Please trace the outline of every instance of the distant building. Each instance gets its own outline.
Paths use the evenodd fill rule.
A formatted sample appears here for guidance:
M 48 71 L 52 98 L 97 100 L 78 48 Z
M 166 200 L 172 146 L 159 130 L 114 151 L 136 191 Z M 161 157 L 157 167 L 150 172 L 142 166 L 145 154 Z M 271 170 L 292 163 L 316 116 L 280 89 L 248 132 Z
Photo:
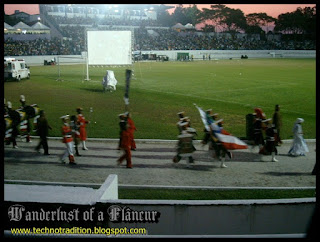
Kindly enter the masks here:
M 20 10 L 15 10 L 15 13 L 8 16 L 12 18 L 20 19 L 20 21 L 21 21 L 28 24 L 33 22 L 38 21 L 39 17 L 40 19 L 40 14 L 31 15 L 27 13 L 23 12 L 18 11 Z
M 113 4 L 40 4 L 40 15 L 44 15 L 65 17 L 69 18 L 78 17 L 86 17 L 94 18 L 96 17 L 101 18 L 108 17 L 115 18 L 136 19 L 147 20 L 145 19 L 157 20 L 157 9 L 169 9 L 174 7 L 156 4 L 121 4 L 117 5 Z

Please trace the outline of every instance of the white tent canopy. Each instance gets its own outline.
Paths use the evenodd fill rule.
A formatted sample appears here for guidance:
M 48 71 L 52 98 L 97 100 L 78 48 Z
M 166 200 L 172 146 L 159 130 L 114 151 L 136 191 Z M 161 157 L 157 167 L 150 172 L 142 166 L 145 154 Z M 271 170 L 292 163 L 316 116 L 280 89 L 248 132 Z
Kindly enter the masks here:
M 185 25 L 185 28 L 188 29 L 194 29 L 195 27 L 191 24 L 189 23 Z
M 38 22 L 31 26 L 32 29 L 37 30 L 50 30 L 50 28 L 43 24 L 39 22 Z
M 13 26 L 15 29 L 29 30 L 33 29 L 31 27 L 24 23 L 20 21 L 20 22 Z
M 174 29 L 185 29 L 185 25 L 184 27 L 181 23 L 178 23 L 173 26 L 171 27 Z
M 10 30 L 14 29 L 12 26 L 4 22 L 4 28 L 9 30 L 10 28 Z

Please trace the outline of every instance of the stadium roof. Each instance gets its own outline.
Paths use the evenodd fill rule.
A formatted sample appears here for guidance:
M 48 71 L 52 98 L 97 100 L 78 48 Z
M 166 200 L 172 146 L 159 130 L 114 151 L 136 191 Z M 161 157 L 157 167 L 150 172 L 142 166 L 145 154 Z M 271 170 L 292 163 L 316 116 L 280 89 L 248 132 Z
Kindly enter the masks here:
M 12 26 L 4 22 L 4 28 L 7 29 L 14 29 Z
M 14 28 L 19 29 L 33 29 L 31 27 L 24 23 L 20 21 L 20 22 L 13 26 Z
M 33 28 L 31 29 L 42 30 L 49 30 L 50 28 L 43 24 L 39 22 L 38 22 L 31 26 Z

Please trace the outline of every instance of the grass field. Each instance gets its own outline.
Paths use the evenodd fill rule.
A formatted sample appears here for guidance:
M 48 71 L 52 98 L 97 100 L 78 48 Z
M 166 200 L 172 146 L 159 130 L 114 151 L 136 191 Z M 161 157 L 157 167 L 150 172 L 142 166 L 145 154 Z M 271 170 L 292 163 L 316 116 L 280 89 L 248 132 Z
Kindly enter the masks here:
M 305 138 L 316 138 L 316 59 L 248 59 L 246 60 L 229 60 L 186 62 L 147 62 L 135 63 L 132 67 L 134 74 L 130 88 L 130 104 L 129 109 L 138 130 L 135 134 L 136 139 L 176 139 L 178 131 L 176 125 L 178 120 L 177 112 L 184 111 L 191 119 L 191 124 L 199 133 L 198 139 L 202 138 L 203 125 L 198 110 L 194 107 L 193 102 L 204 109 L 212 108 L 214 112 L 219 113 L 219 117 L 224 119 L 224 128 L 237 137 L 246 137 L 246 114 L 253 113 L 254 107 L 261 107 L 268 117 L 272 117 L 275 104 L 280 104 L 283 121 L 282 139 L 292 139 L 292 127 L 297 117 L 304 118 L 303 129 Z M 4 97 L 13 103 L 14 108 L 20 107 L 19 96 L 24 93 L 28 105 L 35 103 L 41 108 L 45 110 L 49 122 L 53 129 L 49 136 L 61 136 L 60 131 L 61 121 L 59 117 L 66 114 L 76 114 L 75 109 L 79 106 L 83 107 L 85 117 L 92 121 L 87 127 L 89 137 L 114 138 L 119 138 L 118 114 L 126 111 L 123 98 L 125 86 L 125 67 L 110 67 L 98 68 L 90 67 L 90 81 L 85 81 L 85 65 L 68 65 L 60 67 L 62 81 L 56 81 L 58 77 L 58 66 L 30 66 L 31 78 L 20 82 L 4 82 Z M 101 82 L 107 69 L 113 70 L 118 81 L 116 93 L 103 93 Z M 89 113 L 89 108 L 93 106 L 93 113 Z

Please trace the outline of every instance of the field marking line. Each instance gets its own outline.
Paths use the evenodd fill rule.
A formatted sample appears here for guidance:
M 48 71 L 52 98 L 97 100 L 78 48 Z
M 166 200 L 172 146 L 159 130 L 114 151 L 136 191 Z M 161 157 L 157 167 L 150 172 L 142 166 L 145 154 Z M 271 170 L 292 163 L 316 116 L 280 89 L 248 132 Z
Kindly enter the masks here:
M 225 103 L 229 103 L 238 104 L 246 107 L 250 106 L 255 107 L 256 105 L 242 103 L 234 101 L 230 101 L 222 100 L 218 98 L 203 97 L 195 96 L 197 95 L 187 94 L 178 93 L 167 91 L 161 91 L 153 89 L 141 88 L 136 88 L 138 89 L 150 91 L 162 93 L 168 94 L 172 94 L 177 95 L 190 97 L 197 98 L 205 99 L 215 101 L 219 101 Z M 304 114 L 303 115 L 315 116 L 317 114 L 312 114 L 300 112 L 290 111 L 285 109 L 281 109 L 284 111 L 290 113 Z M 263 108 L 267 108 L 268 107 L 259 105 L 259 107 Z

